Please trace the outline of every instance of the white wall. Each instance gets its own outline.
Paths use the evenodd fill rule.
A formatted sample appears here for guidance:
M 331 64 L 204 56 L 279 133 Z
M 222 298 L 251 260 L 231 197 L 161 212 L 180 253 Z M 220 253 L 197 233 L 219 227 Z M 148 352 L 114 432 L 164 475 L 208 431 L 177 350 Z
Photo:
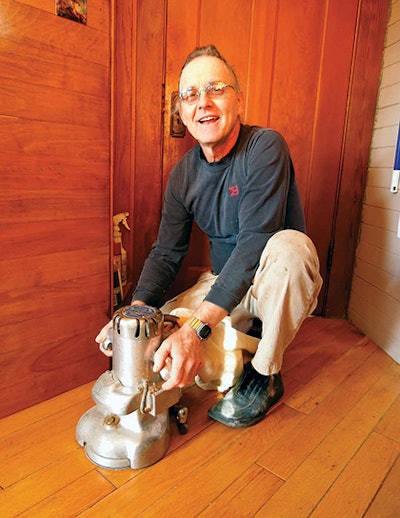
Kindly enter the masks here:
M 400 239 L 397 235 L 400 213 L 400 192 L 394 194 L 390 192 L 390 188 L 400 116 L 400 0 L 392 0 L 383 58 L 381 81 L 377 106 L 363 209 L 360 236 L 356 256 L 349 307 L 349 318 L 355 325 L 400 364 Z

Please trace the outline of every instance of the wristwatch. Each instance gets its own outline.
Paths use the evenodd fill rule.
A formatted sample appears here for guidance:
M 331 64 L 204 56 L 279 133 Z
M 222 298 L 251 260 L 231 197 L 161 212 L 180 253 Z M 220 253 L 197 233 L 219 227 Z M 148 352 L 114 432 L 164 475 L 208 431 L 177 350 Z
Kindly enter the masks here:
M 204 324 L 201 320 L 194 316 L 192 316 L 187 322 L 187 323 L 195 331 L 200 340 L 205 340 L 209 337 L 211 333 L 211 329 L 209 325 L 205 323 Z

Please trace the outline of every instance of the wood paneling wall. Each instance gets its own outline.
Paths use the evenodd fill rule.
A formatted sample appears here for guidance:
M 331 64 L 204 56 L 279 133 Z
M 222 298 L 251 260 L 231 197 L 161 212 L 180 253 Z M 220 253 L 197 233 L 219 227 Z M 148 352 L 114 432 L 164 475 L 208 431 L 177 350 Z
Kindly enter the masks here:
M 0 176 L 1 191 L 0 316 L 2 349 L 0 357 L 0 416 L 6 415 L 62 392 L 94 378 L 107 367 L 107 361 L 98 351 L 93 339 L 110 314 L 110 304 L 110 2 L 104 0 L 88 1 L 88 25 L 83 25 L 54 15 L 54 0 L 0 1 Z
M 400 116 L 400 0 L 391 0 L 391 15 L 388 22 L 378 102 L 371 148 L 366 191 L 363 207 L 360 237 L 357 250 L 349 309 L 349 318 L 400 364 L 400 238 L 399 234 L 400 206 L 400 193 L 390 193 L 390 188 Z

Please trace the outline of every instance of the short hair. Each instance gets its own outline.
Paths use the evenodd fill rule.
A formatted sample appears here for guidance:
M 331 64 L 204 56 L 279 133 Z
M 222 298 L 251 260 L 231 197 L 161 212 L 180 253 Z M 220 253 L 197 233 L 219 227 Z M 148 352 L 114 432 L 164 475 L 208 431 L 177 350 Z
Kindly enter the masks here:
M 240 87 L 238 79 L 234 69 L 232 65 L 227 62 L 227 61 L 218 50 L 214 44 L 209 44 L 209 45 L 197 47 L 187 56 L 183 65 L 180 72 L 180 77 L 185 67 L 192 61 L 197 58 L 203 56 L 208 56 L 215 57 L 223 62 L 228 70 L 231 74 L 234 80 L 234 86 L 236 91 L 240 91 Z M 179 77 L 179 83 L 180 79 Z

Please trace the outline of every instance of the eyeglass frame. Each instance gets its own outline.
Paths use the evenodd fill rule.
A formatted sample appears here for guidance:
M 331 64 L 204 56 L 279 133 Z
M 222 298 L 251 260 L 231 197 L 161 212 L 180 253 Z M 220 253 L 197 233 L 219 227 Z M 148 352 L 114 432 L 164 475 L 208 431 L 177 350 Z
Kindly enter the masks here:
M 209 83 L 205 86 L 200 88 L 194 87 L 196 86 L 191 86 L 179 93 L 179 100 L 184 103 L 190 105 L 196 104 L 199 100 L 202 92 L 208 95 L 212 98 L 216 98 L 221 97 L 225 94 L 226 88 L 231 88 L 236 90 L 235 86 L 225 83 L 222 81 L 214 81 Z M 196 99 L 192 101 L 186 100 L 182 97 L 190 91 L 190 90 L 197 91 Z M 210 90 L 216 87 L 220 87 L 221 95 L 210 95 Z

